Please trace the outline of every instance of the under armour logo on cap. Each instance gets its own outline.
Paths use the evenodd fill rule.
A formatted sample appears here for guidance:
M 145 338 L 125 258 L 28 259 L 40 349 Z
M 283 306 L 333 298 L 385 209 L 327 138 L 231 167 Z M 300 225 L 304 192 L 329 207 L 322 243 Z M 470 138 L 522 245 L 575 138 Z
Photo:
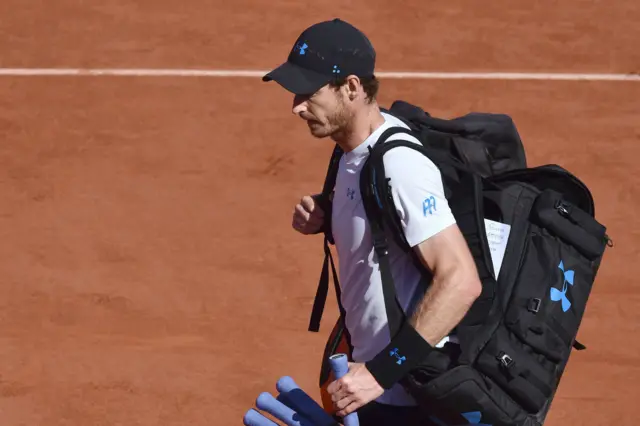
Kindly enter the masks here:
M 309 46 L 305 43 L 301 46 L 298 44 L 297 43 L 296 47 L 299 51 L 299 55 L 305 55 L 306 51 L 306 50 Z

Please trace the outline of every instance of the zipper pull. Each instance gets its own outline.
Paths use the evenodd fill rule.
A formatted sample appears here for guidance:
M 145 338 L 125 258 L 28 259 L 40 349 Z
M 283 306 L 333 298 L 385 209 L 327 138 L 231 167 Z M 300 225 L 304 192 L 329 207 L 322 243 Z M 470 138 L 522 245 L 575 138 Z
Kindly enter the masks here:
M 577 224 L 577 222 L 572 218 L 571 214 L 571 210 L 572 206 L 570 204 L 566 203 L 561 200 L 557 200 L 555 204 L 555 208 L 561 216 L 565 217 L 566 218 L 571 222 L 575 224 Z

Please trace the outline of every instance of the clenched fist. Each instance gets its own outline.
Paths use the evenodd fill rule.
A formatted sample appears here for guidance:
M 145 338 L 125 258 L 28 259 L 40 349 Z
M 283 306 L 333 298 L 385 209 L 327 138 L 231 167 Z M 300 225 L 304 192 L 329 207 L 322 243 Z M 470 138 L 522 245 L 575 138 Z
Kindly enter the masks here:
M 314 197 L 310 196 L 304 196 L 298 204 L 294 208 L 292 225 L 294 229 L 301 233 L 306 235 L 318 233 L 322 228 L 324 221 L 324 212 Z
M 340 379 L 334 381 L 327 386 L 327 391 L 331 396 L 337 415 L 343 417 L 357 410 L 361 407 L 376 399 L 384 393 L 384 389 L 380 385 L 367 369 L 365 364 L 359 363 L 349 363 L 349 372 Z

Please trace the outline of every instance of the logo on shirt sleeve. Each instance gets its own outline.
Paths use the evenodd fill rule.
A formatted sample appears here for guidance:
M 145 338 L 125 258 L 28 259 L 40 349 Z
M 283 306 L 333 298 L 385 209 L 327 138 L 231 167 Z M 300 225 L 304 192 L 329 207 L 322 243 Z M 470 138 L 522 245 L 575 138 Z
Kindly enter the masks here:
M 423 215 L 426 217 L 433 214 L 437 209 L 436 206 L 436 200 L 434 196 L 430 196 L 426 198 L 425 198 L 422 204 L 423 210 Z

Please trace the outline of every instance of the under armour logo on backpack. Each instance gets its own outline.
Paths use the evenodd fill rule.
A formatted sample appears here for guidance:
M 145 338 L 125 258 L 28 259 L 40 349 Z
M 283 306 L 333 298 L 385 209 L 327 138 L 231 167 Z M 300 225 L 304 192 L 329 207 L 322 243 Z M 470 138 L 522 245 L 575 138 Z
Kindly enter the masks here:
M 434 196 L 431 196 L 426 198 L 423 202 L 423 214 L 425 217 L 433 214 L 433 212 L 437 210 L 436 207 L 436 200 Z
M 562 305 L 563 312 L 567 312 L 571 306 L 571 302 L 567 296 L 568 285 L 574 285 L 574 276 L 575 272 L 572 270 L 567 270 L 565 271 L 563 262 L 561 261 L 558 267 L 563 273 L 563 282 L 562 291 L 555 288 L 550 288 L 550 297 L 552 301 L 561 301 Z
M 491 425 L 480 423 L 482 418 L 482 413 L 478 411 L 474 412 L 461 413 L 462 416 L 469 421 L 469 424 L 477 425 L 482 426 L 491 426 Z
M 394 348 L 394 350 L 392 351 L 390 351 L 390 356 L 395 356 L 395 357 L 397 360 L 396 364 L 400 365 L 407 360 L 405 356 L 400 356 L 398 352 L 398 348 Z
M 483 414 L 479 411 L 463 413 L 460 414 L 468 421 L 470 425 L 487 426 L 493 426 L 489 424 L 481 423 L 482 415 Z M 430 420 L 434 423 L 439 426 L 451 426 L 434 416 L 429 416 Z

